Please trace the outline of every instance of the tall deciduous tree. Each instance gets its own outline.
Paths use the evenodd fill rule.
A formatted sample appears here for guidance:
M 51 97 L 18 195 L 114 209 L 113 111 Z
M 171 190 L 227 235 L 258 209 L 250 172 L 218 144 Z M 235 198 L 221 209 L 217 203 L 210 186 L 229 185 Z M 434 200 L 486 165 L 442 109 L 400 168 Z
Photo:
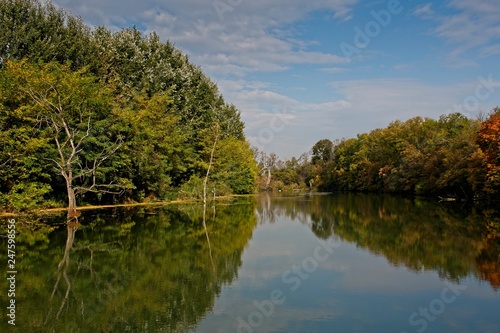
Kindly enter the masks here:
M 111 120 L 112 110 L 112 101 L 103 87 L 95 82 L 95 78 L 86 74 L 85 69 L 73 73 L 68 66 L 53 62 L 39 65 L 31 65 L 25 61 L 17 62 L 8 61 L 5 66 L 13 84 L 12 89 L 26 96 L 27 100 L 14 111 L 36 119 L 36 126 L 40 136 L 50 140 L 51 148 L 50 153 L 44 157 L 48 164 L 52 162 L 65 181 L 68 203 L 68 216 L 76 216 L 76 194 L 81 193 L 92 192 L 99 193 L 116 191 L 120 186 L 115 179 L 107 180 L 104 172 L 100 169 L 105 169 L 107 161 L 122 146 L 122 140 L 120 136 L 115 137 L 103 123 Z

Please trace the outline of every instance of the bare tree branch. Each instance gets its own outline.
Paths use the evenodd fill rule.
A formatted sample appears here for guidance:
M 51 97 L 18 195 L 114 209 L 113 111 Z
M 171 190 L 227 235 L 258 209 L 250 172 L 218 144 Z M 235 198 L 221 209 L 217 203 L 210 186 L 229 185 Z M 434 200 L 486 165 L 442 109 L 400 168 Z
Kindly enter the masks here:
M 0 163 L 0 167 L 3 167 L 9 163 L 11 159 L 10 156 L 6 161 L 1 164 Z

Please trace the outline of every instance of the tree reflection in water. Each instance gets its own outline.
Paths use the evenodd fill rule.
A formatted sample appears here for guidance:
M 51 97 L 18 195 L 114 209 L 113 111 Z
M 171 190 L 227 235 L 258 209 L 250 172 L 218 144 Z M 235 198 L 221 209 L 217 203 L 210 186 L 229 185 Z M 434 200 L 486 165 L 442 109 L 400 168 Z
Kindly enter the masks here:
M 25 243 L 23 250 L 24 254 L 23 283 L 19 285 L 19 302 L 24 310 L 19 312 L 18 329 L 27 332 L 155 332 L 159 331 L 185 332 L 194 327 L 213 307 L 215 299 L 223 286 L 233 282 L 241 265 L 241 256 L 256 224 L 254 199 L 246 199 L 222 204 L 217 209 L 216 215 L 208 214 L 203 222 L 203 208 L 194 206 L 173 206 L 157 209 L 119 210 L 82 215 L 79 219 L 81 224 L 68 224 L 64 235 L 58 231 L 48 232 L 45 242 L 48 246 L 41 250 L 37 248 L 37 243 Z M 209 234 L 210 243 L 206 242 Z
M 364 194 L 349 193 L 347 194 L 323 195 L 309 194 L 291 197 L 278 196 L 272 199 L 272 205 L 267 204 L 270 199 L 265 195 L 260 197 L 260 213 L 275 218 L 285 216 L 308 225 L 319 238 L 326 239 L 335 235 L 346 241 L 351 242 L 374 253 L 384 255 L 394 266 L 403 265 L 414 271 L 436 270 L 443 279 L 458 280 L 470 274 L 487 281 L 495 288 L 500 288 L 500 219 L 496 211 L 479 209 L 475 207 L 449 203 L 437 203 L 420 199 L 412 199 L 393 196 L 383 196 Z
M 77 219 L 68 221 L 67 228 L 67 238 L 63 258 L 57 266 L 58 270 L 57 277 L 51 296 L 49 304 L 49 309 L 46 322 L 46 324 L 51 316 L 53 309 L 53 302 L 54 296 L 58 288 L 62 277 L 64 277 L 64 281 L 66 282 L 66 291 L 62 300 L 59 308 L 56 314 L 55 318 L 58 319 L 60 314 L 64 307 L 68 299 L 71 288 L 71 282 L 68 276 L 68 270 L 70 263 L 70 252 L 73 246 L 76 231 L 78 228 L 79 224 Z
M 259 217 L 259 223 L 272 223 L 283 217 L 299 221 L 310 228 L 319 239 L 335 237 L 384 256 L 395 266 L 403 265 L 414 271 L 434 270 L 443 278 L 456 281 L 472 275 L 489 282 L 494 287 L 499 288 L 500 220 L 497 212 L 397 197 L 357 194 L 311 195 L 288 197 L 265 194 L 257 198 L 244 198 L 217 204 L 216 214 L 207 214 L 200 205 L 103 211 L 83 214 L 79 219 L 81 224 L 68 224 L 65 231 L 18 221 L 19 233 L 16 239 L 19 277 L 16 299 L 19 309 L 16 329 L 25 332 L 158 332 L 187 332 L 195 328 L 212 309 L 223 286 L 234 282 L 242 263 L 242 253 L 251 238 Z M 9 331 L 4 320 L 0 325 L 0 332 Z M 6 293 L 0 293 L 0 301 L 6 305 Z

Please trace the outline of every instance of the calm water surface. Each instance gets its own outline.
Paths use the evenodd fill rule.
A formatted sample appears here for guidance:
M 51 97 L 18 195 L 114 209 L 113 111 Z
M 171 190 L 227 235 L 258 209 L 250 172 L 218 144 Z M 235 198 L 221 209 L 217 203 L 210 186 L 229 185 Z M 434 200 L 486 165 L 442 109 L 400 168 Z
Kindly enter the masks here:
M 500 332 L 500 219 L 493 210 L 483 211 L 455 204 L 437 203 L 386 196 L 351 194 L 276 197 L 265 195 L 219 202 L 207 210 L 205 226 L 200 206 L 179 206 L 86 212 L 81 216 L 79 225 L 57 226 L 58 217 L 47 221 L 56 225 L 52 228 L 30 225 L 21 219 L 17 221 L 16 327 L 7 324 L 6 311 L 0 326 L 0 332 L 251 332 L 396 332 Z M 8 285 L 4 279 L 0 296 L 2 307 L 6 310 Z M 2 238 L 2 251 L 6 253 L 6 240 Z

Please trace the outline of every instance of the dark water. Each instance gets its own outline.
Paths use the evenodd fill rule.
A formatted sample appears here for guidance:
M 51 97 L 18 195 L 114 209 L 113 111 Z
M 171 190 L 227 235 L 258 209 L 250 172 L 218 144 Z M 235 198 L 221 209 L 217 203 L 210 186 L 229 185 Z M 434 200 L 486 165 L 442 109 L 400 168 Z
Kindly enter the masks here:
M 284 197 L 261 196 L 218 202 L 215 208 L 209 207 L 204 225 L 202 207 L 190 205 L 86 212 L 81 216 L 79 225 L 44 227 L 19 218 L 16 222 L 16 326 L 8 325 L 9 282 L 2 278 L 0 299 L 3 311 L 0 332 L 300 332 L 500 332 L 500 219 L 495 211 L 485 211 L 450 203 L 437 203 L 386 196 L 343 194 Z M 1 238 L 1 251 L 7 276 L 7 238 Z M 6 234 L 6 225 L 2 224 L 2 234 Z M 57 217 L 48 222 L 59 222 Z

